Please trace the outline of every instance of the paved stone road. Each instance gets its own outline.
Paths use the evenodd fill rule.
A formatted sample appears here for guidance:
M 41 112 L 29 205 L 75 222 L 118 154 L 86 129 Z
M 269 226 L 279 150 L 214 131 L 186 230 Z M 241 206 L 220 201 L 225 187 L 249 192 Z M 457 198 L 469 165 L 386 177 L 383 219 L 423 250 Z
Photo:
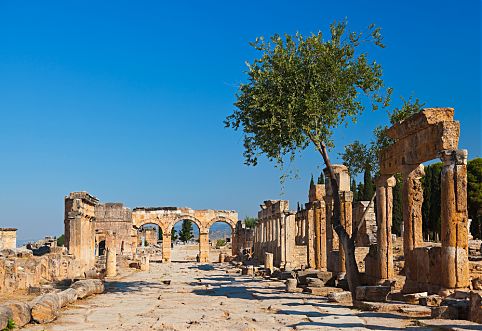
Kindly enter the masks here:
M 264 281 L 243 276 L 226 273 L 227 264 L 204 265 L 188 262 L 170 264 L 152 263 L 150 272 L 135 272 L 118 280 L 106 282 L 106 293 L 82 301 L 64 310 L 58 320 L 50 324 L 42 325 L 29 325 L 26 330 L 184 330 L 242 330 L 337 329 L 364 330 L 368 329 L 389 330 L 412 329 L 413 321 L 389 314 L 364 313 L 344 307 L 329 304 L 320 297 L 298 293 L 293 294 L 285 292 L 283 283 L 275 281 Z M 171 285 L 164 285 L 161 280 L 172 280 Z

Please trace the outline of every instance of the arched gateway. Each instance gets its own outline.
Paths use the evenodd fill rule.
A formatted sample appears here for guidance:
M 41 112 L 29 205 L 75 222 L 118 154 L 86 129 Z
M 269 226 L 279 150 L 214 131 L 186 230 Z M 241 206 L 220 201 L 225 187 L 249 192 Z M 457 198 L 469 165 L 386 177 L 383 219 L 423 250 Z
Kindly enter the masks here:
M 162 260 L 167 262 L 171 260 L 171 233 L 173 228 L 176 223 L 183 220 L 187 220 L 191 221 L 197 225 L 199 229 L 200 257 L 200 262 L 208 262 L 209 254 L 209 230 L 212 225 L 217 222 L 224 222 L 231 226 L 231 232 L 233 236 L 232 240 L 233 254 L 235 254 L 234 250 L 236 237 L 234 239 L 235 228 L 238 218 L 237 212 L 225 210 L 194 210 L 190 208 L 164 207 L 143 208 L 135 208 L 132 213 L 133 226 L 139 228 L 145 224 L 157 224 L 162 231 Z
M 65 231 L 66 245 L 71 253 L 79 257 L 83 266 L 86 270 L 93 265 L 100 248 L 104 233 L 109 232 L 115 238 L 112 243 L 118 253 L 127 255 L 134 254 L 138 243 L 137 230 L 144 225 L 151 224 L 158 225 L 162 233 L 162 253 L 163 261 L 171 262 L 171 231 L 176 223 L 183 220 L 190 220 L 198 226 L 200 233 L 200 262 L 208 262 L 209 248 L 209 229 L 216 222 L 225 222 L 231 227 L 233 254 L 235 254 L 235 227 L 238 220 L 238 215 L 236 211 L 228 210 L 195 210 L 183 207 L 139 207 L 132 210 L 126 207 L 121 203 L 100 203 L 97 198 L 85 192 L 71 192 L 65 199 Z

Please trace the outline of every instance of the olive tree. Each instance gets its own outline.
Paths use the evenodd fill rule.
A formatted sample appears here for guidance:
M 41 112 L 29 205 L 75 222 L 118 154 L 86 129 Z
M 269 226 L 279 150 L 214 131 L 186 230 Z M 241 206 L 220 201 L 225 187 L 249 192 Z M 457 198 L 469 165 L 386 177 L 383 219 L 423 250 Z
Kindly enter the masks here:
M 390 89 L 385 88 L 382 77 L 382 67 L 376 61 L 370 60 L 366 51 L 368 47 L 383 47 L 380 29 L 371 24 L 366 32 L 350 32 L 347 28 L 347 21 L 331 23 L 329 36 L 325 39 L 322 31 L 304 38 L 301 33 L 280 35 L 276 34 L 266 40 L 261 37 L 251 44 L 261 55 L 251 63 L 247 63 L 247 82 L 240 85 L 235 104 L 236 108 L 225 120 L 226 126 L 243 132 L 245 164 L 257 165 L 258 157 L 262 155 L 282 166 L 285 162 L 293 160 L 297 154 L 311 145 L 321 156 L 328 170 L 330 183 L 333 191 L 334 201 L 333 227 L 342 243 L 346 256 L 347 278 L 352 295 L 359 284 L 359 274 L 354 252 L 355 248 L 354 240 L 340 223 L 340 208 L 339 189 L 327 150 L 334 147 L 333 130 L 338 127 L 356 119 L 368 106 L 374 110 L 389 103 Z

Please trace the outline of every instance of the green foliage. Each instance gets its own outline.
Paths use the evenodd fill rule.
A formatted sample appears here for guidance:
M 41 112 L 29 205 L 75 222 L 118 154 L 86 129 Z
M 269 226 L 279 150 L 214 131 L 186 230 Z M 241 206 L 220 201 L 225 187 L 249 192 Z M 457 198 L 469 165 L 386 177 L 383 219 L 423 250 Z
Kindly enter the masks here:
M 65 244 L 65 237 L 63 233 L 62 235 L 60 235 L 57 239 L 57 246 L 64 246 Z
M 359 197 L 358 197 L 356 184 L 355 179 L 352 179 L 350 186 L 350 189 L 353 193 L 353 200 L 354 202 L 359 201 Z
M 310 187 L 313 187 L 315 185 L 314 182 L 313 174 L 312 173 L 310 183 Z
M 226 241 L 223 239 L 218 239 L 216 242 L 216 248 L 219 248 L 226 245 Z
M 398 235 L 401 235 L 401 227 L 403 223 L 403 218 L 402 195 L 402 176 L 399 174 L 395 174 L 396 184 L 393 188 L 393 196 L 392 219 L 392 232 Z
M 9 318 L 7 324 L 7 326 L 1 331 L 5 331 L 14 330 L 16 327 L 16 325 L 13 319 Z
M 178 239 L 178 235 L 175 229 L 172 229 L 171 234 L 171 242 L 173 242 L 177 240 Z
M 402 97 L 403 104 L 401 108 L 395 108 L 389 115 L 390 122 L 392 125 L 398 122 L 400 122 L 417 113 L 421 111 L 425 104 L 426 103 L 421 103 L 417 97 L 414 101 L 411 95 L 407 101 Z
M 478 238 L 482 238 L 482 170 L 482 158 L 477 158 L 468 162 L 467 169 L 467 175 L 468 185 L 467 189 L 468 193 L 467 200 L 468 198 L 468 211 L 469 217 L 473 220 L 471 225 L 472 229 L 472 233 Z
M 254 217 L 250 217 L 246 216 L 244 220 L 244 221 L 246 228 L 250 228 L 250 229 L 254 228 L 258 221 L 258 219 Z
M 323 171 L 319 174 L 321 175 L 318 177 L 317 183 L 320 184 L 325 184 L 325 179 Z
M 425 173 L 422 182 L 423 194 L 424 200 L 422 206 L 422 229 L 425 238 L 429 234 L 433 238 L 435 233 L 441 234 L 441 172 L 443 164 L 441 163 L 437 163 L 426 166 L 424 169 Z
M 181 229 L 179 233 L 179 239 L 184 242 L 186 242 L 192 239 L 193 237 L 193 231 L 192 222 L 188 220 L 183 220 Z
M 363 172 L 367 170 L 372 171 L 373 167 L 378 165 L 378 158 L 376 153 L 373 147 L 363 144 L 357 140 L 350 144 L 345 146 L 345 150 L 343 153 L 339 153 L 343 161 L 343 163 L 348 169 L 351 176 L 354 177 Z
M 361 197 L 360 198 L 364 201 L 370 201 L 372 197 L 375 192 L 375 187 L 373 179 L 369 168 L 366 168 L 364 172 L 363 189 L 363 193 Z
M 248 83 L 241 84 L 235 105 L 237 109 L 225 119 L 225 125 L 236 130 L 242 128 L 244 135 L 244 150 L 245 164 L 256 165 L 259 156 L 263 154 L 271 161 L 275 161 L 282 167 L 286 156 L 292 161 L 296 154 L 312 143 L 320 150 L 319 146 L 333 147 L 332 133 L 334 128 L 355 119 L 366 109 L 361 99 L 371 103 L 373 109 L 377 109 L 380 105 L 387 106 L 392 89 L 384 89 L 381 65 L 374 61 L 370 61 L 363 45 L 372 45 L 383 47 L 380 29 L 370 25 L 367 36 L 361 33 L 347 31 L 347 22 L 330 24 L 330 35 L 326 41 L 321 31 L 306 38 L 300 34 L 279 36 L 277 33 L 266 41 L 262 36 L 250 44 L 262 55 L 248 65 Z
M 158 227 L 158 240 L 162 240 L 163 234 L 161 227 Z

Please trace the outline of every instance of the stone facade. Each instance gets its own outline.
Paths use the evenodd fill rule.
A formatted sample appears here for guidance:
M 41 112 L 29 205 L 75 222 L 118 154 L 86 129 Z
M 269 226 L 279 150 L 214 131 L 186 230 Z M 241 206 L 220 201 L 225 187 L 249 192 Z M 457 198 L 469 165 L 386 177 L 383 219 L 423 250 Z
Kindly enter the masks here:
M 250 252 L 252 251 L 254 243 L 254 229 L 250 229 L 246 227 L 244 223 L 239 220 L 236 225 L 235 231 L 234 235 L 236 239 L 234 243 L 232 243 L 233 251 L 238 256 L 243 256 L 243 251 L 247 250 Z
M 171 231 L 175 224 L 182 220 L 189 220 L 196 224 L 200 231 L 200 250 L 199 254 L 201 262 L 207 262 L 209 251 L 209 229 L 215 222 L 225 222 L 231 226 L 232 232 L 233 254 L 235 254 L 235 227 L 238 220 L 238 212 L 225 210 L 194 210 L 190 208 L 166 207 L 158 207 L 148 208 L 142 207 L 131 210 L 120 203 L 111 203 L 101 204 L 98 199 L 85 192 L 72 192 L 65 199 L 65 232 L 66 244 L 70 253 L 79 258 L 84 271 L 94 267 L 95 256 L 100 254 L 106 248 L 106 240 L 105 233 L 111 230 L 115 235 L 115 251 L 119 254 L 131 256 L 135 254 L 138 243 L 138 231 L 145 225 L 152 224 L 157 225 L 162 232 L 162 249 L 163 261 L 169 262 L 171 257 Z M 143 230 L 143 234 L 150 244 L 157 244 L 156 232 Z
M 374 203 L 370 204 L 370 201 L 357 201 L 353 203 L 353 213 L 352 211 L 354 227 L 358 227 L 361 221 L 362 224 L 358 232 L 356 240 L 356 247 L 369 247 L 371 244 L 375 244 L 377 240 L 376 238 L 377 230 L 376 213 L 375 215 Z M 369 210 L 365 213 L 366 208 Z M 363 218 L 364 212 L 365 214 L 364 218 Z
M 267 200 L 261 205 L 261 209 L 258 213 L 258 222 L 255 227 L 254 232 L 254 257 L 259 261 L 264 261 L 265 256 L 264 252 L 272 253 L 274 266 L 288 270 L 299 267 L 303 264 L 298 255 L 299 251 L 296 247 L 295 238 L 296 233 L 295 212 L 289 211 L 289 205 L 287 200 Z M 304 251 L 304 247 L 301 249 Z
M 17 229 L 13 228 L 0 228 L 0 250 L 7 249 L 15 249 L 16 247 L 16 233 Z
M 42 284 L 69 279 L 77 278 L 83 275 L 81 269 L 80 261 L 73 256 L 61 253 L 52 253 L 37 257 L 30 254 L 21 254 L 9 256 L 0 256 L 0 293 L 14 293 L 20 290 L 27 290 L 32 287 L 37 287 Z

